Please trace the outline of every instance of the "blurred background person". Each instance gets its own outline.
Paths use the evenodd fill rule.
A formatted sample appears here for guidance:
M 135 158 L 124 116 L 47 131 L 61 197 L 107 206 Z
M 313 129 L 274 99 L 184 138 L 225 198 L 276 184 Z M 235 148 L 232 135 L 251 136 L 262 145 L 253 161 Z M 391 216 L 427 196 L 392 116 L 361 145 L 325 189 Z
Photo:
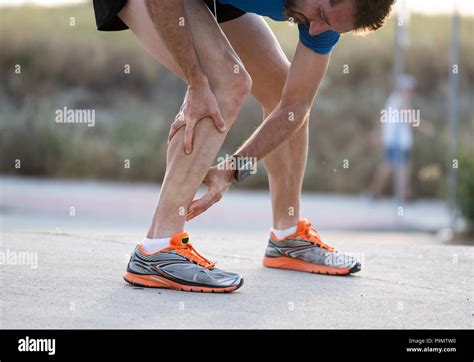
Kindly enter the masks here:
M 370 187 L 370 192 L 372 196 L 377 198 L 382 196 L 385 189 L 390 178 L 399 166 L 400 178 L 402 183 L 401 188 L 401 193 L 402 200 L 407 201 L 412 199 L 411 177 L 412 165 L 411 159 L 414 140 L 413 131 L 415 127 L 419 127 L 425 134 L 433 135 L 433 130 L 432 125 L 420 120 L 419 116 L 419 112 L 412 107 L 412 100 L 415 93 L 416 81 L 411 75 L 405 74 L 397 78 L 395 90 L 390 95 L 385 105 L 379 124 L 372 134 L 372 144 L 383 144 L 384 159 L 377 169 Z M 383 116 L 385 114 L 388 118 Z

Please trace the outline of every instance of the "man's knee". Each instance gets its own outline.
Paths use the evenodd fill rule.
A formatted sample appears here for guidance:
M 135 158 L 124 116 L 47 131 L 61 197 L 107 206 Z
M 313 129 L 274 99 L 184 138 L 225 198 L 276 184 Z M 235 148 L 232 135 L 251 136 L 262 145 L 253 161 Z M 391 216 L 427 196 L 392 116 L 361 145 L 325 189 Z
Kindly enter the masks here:
M 246 70 L 242 67 L 240 67 L 239 71 L 231 75 L 225 79 L 217 91 L 217 97 L 222 100 L 222 104 L 220 105 L 221 111 L 226 121 L 230 126 L 236 119 L 241 109 L 251 92 L 252 86 L 252 79 Z
M 237 85 L 239 89 L 239 95 L 244 102 L 251 93 L 252 87 L 252 79 L 249 73 L 245 70 L 240 74 Z
M 228 88 L 228 93 L 232 94 L 235 98 L 237 102 L 243 104 L 251 93 L 252 85 L 252 79 L 248 72 L 241 66 L 239 72 L 235 74 L 231 77 L 230 81 L 227 86 Z

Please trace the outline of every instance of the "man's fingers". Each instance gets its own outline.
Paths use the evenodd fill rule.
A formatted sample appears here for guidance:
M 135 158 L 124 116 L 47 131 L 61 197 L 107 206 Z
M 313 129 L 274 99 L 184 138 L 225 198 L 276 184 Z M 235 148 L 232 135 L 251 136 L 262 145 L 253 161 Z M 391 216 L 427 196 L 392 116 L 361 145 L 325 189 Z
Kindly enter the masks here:
M 195 217 L 208 210 L 211 206 L 220 201 L 223 195 L 220 191 L 209 191 L 201 198 L 193 201 L 190 205 L 188 209 L 188 213 L 186 216 L 186 221 L 190 220 Z
M 208 209 L 200 209 L 200 210 L 187 214 L 186 219 L 186 221 L 189 221 L 201 214 L 205 212 Z
M 188 221 L 203 213 L 209 209 L 214 203 L 210 203 L 212 204 L 205 205 L 205 206 L 194 209 L 194 211 L 189 212 L 186 217 L 186 221 Z
M 194 124 L 192 123 L 187 123 L 186 125 L 184 137 L 184 142 L 185 152 L 189 155 L 192 151 L 193 136 L 194 130 Z
M 217 109 L 217 111 L 212 114 L 212 118 L 216 127 L 220 132 L 224 132 L 227 130 L 223 116 L 221 114 L 219 109 Z
M 170 143 L 173 137 L 180 128 L 186 125 L 186 124 L 182 118 L 182 117 L 178 115 L 176 118 L 176 120 L 172 123 L 168 137 L 168 143 Z M 179 116 L 179 120 L 178 118 Z
M 188 209 L 188 212 L 193 212 L 199 209 L 201 209 L 205 207 L 210 204 L 214 197 L 215 196 L 213 191 L 209 190 L 208 191 L 208 192 L 200 198 L 196 200 L 192 201 Z

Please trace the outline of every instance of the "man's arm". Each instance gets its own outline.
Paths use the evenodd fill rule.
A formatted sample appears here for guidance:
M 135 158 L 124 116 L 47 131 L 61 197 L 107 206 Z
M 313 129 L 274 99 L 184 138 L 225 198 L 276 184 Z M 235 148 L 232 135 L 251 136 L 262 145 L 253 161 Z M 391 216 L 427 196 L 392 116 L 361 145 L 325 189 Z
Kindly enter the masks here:
M 206 117 L 211 117 L 217 129 L 222 132 L 226 132 L 225 123 L 218 106 L 215 96 L 211 90 L 208 80 L 197 57 L 189 27 L 186 22 L 183 0 L 146 0 L 146 5 L 151 18 L 157 31 L 163 40 L 169 52 L 179 66 L 188 85 L 188 89 L 182 106 L 170 130 L 169 141 L 181 127 L 186 127 L 184 138 L 184 147 L 187 154 L 192 152 L 193 131 L 197 122 Z
M 318 88 L 327 70 L 330 56 L 329 54 L 324 55 L 318 54 L 299 43 L 285 83 L 280 103 L 262 124 L 236 153 L 240 156 L 260 160 L 272 152 L 303 124 L 303 122 L 311 107 Z
M 301 43 L 299 43 L 285 83 L 280 103 L 262 124 L 236 153 L 240 156 L 260 160 L 272 152 L 295 132 L 303 123 L 311 107 L 318 88 L 327 70 L 330 56 L 318 54 L 308 48 Z M 207 210 L 212 205 L 220 200 L 234 179 L 234 168 L 220 164 L 211 168 L 203 181 L 209 188 L 205 195 L 190 204 L 186 220 L 190 220 Z M 222 162 L 232 162 L 230 159 Z

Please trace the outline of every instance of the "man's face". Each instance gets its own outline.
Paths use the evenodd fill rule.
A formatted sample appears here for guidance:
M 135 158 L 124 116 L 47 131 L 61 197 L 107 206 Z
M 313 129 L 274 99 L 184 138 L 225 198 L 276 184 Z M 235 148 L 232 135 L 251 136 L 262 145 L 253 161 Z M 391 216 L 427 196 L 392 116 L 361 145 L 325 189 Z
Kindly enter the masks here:
M 332 29 L 342 34 L 353 30 L 354 26 L 354 17 L 355 9 L 353 0 L 286 0 L 286 16 L 292 18 L 295 23 L 303 23 L 308 25 L 310 35 L 316 35 Z

